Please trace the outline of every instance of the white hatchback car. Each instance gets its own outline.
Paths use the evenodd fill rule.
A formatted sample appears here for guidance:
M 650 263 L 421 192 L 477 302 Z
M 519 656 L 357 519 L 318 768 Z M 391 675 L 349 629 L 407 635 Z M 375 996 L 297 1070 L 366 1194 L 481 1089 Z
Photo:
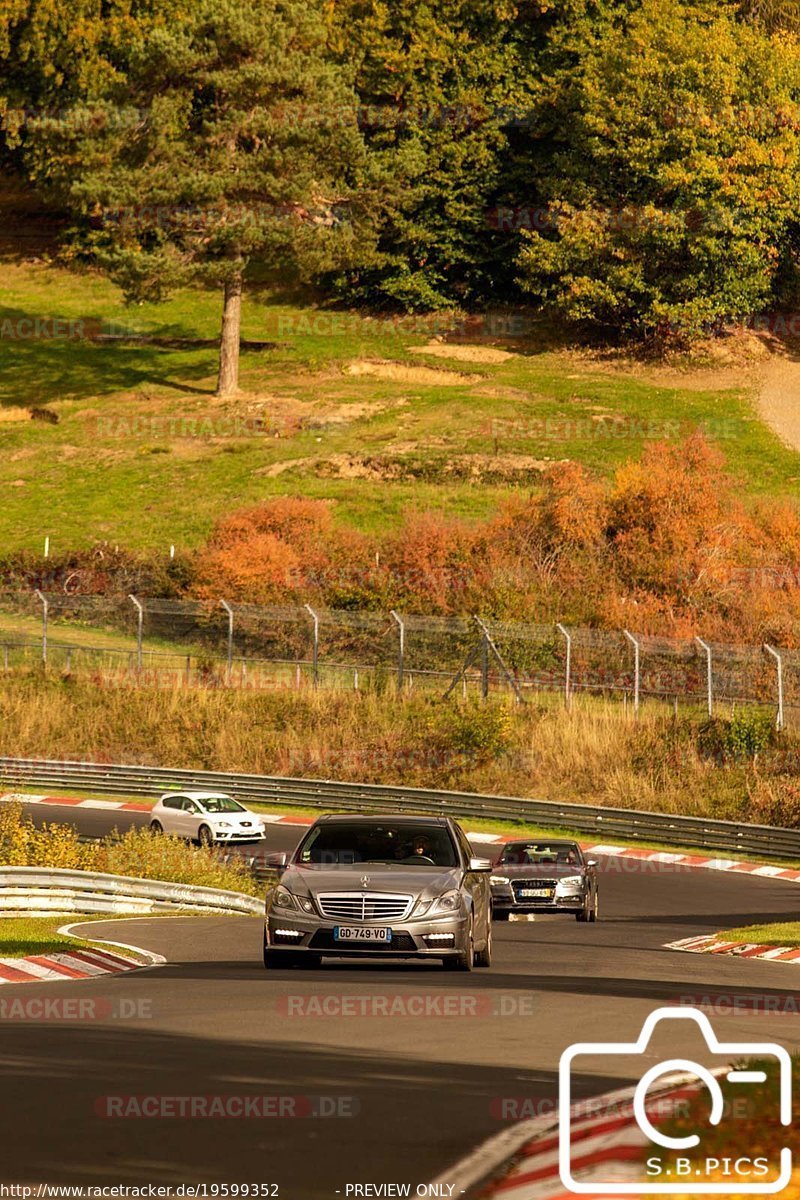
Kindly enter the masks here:
M 152 810 L 150 828 L 152 832 L 170 834 L 209 846 L 213 844 L 264 840 L 265 834 L 264 821 L 228 795 L 221 793 L 188 791 L 163 794 Z

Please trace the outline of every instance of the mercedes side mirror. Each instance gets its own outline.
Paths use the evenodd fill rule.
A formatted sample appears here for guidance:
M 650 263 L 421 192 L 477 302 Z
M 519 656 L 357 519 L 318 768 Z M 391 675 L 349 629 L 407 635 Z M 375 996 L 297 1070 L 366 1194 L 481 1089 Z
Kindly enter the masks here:
M 471 858 L 469 862 L 469 868 L 471 871 L 486 872 L 491 871 L 493 865 L 491 859 L 477 858 Z
M 266 855 L 266 862 L 268 866 L 280 871 L 285 870 L 288 864 L 289 856 L 287 852 L 271 852 Z

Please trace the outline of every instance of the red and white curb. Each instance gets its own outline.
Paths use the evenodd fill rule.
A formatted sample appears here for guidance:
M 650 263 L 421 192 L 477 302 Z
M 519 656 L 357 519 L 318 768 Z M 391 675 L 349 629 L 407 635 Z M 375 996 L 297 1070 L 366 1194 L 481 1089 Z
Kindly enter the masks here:
M 36 795 L 26 793 L 0 793 L 0 802 L 14 802 L 26 805 L 41 805 L 111 811 L 116 810 L 142 812 L 151 812 L 153 805 L 131 802 L 109 801 L 98 799 L 85 799 L 78 797 Z M 315 818 L 286 815 L 260 813 L 261 819 L 268 823 L 310 826 Z
M 519 1123 L 490 1139 L 432 1182 L 441 1185 L 453 1185 L 452 1196 L 465 1191 L 473 1196 L 506 1200 L 575 1200 L 575 1193 L 565 1186 L 560 1177 L 558 1116 L 549 1114 Z M 570 1111 L 570 1168 L 575 1182 L 590 1186 L 612 1181 L 618 1184 L 644 1182 L 647 1152 L 653 1145 L 636 1123 L 632 1106 L 635 1086 L 608 1093 L 573 1105 Z M 696 1077 L 684 1073 L 666 1077 L 648 1091 L 646 1110 L 651 1119 L 663 1114 L 668 1106 L 693 1095 L 700 1087 Z
M 16 958 L 0 958 L 0 985 L 86 979 L 109 974 L 115 975 L 130 971 L 164 964 L 167 960 L 159 954 L 122 943 L 107 941 L 109 946 L 132 952 L 141 957 L 135 958 L 112 951 L 78 948 L 74 950 Z M 58 932 L 69 935 L 74 925 L 60 927 Z M 75 922 L 78 926 L 86 922 Z
M 595 844 L 581 843 L 582 849 L 589 854 L 640 861 L 645 863 L 694 868 L 800 882 L 800 870 L 747 861 L 666 851 L 660 851 L 608 844 Z M 0 793 L 0 801 L 47 805 L 55 807 L 66 806 L 74 808 L 150 812 L 152 806 L 147 804 L 56 796 L 32 795 L 24 793 Z M 287 815 L 260 812 L 259 816 L 267 823 L 308 827 L 317 819 L 311 816 Z M 518 840 L 521 835 L 480 831 L 469 831 L 466 836 L 472 841 L 485 844 L 499 845 Z
M 89 809 L 136 811 L 150 811 L 152 806 L 130 802 L 107 801 L 98 799 L 85 799 L 73 797 L 57 796 L 35 795 L 24 793 L 5 793 L 0 796 L 0 802 L 14 802 L 26 805 L 33 804 L 38 804 L 56 807 L 62 806 Z
M 800 963 L 800 947 L 784 947 L 767 944 L 733 942 L 725 940 L 716 935 L 703 935 L 683 939 L 667 944 L 664 948 L 691 953 L 726 955 L 750 959 L 764 959 L 772 961 Z

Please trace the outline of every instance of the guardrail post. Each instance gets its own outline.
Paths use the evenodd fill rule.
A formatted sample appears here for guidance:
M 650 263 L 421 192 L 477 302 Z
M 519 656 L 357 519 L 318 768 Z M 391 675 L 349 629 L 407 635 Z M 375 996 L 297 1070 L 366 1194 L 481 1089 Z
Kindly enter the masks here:
M 783 677 L 783 667 L 781 654 L 769 645 L 765 643 L 763 648 L 775 659 L 777 672 L 777 706 L 776 727 L 779 732 L 784 728 L 784 700 Z
M 226 676 L 226 682 L 229 684 L 231 680 L 233 656 L 234 624 L 234 615 L 233 610 L 229 603 L 225 600 L 220 600 L 220 605 L 228 615 L 227 659 Z
M 640 700 L 640 646 L 638 640 L 627 630 L 622 630 L 625 637 L 633 647 L 634 653 L 634 693 L 633 697 L 634 717 L 638 717 Z
M 38 588 L 35 592 L 35 594 L 42 604 L 43 610 L 42 637 L 42 661 L 46 666 L 48 657 L 48 624 L 49 604 L 46 598 Z
M 402 690 L 404 679 L 405 647 L 405 626 L 403 621 L 394 609 L 389 613 L 397 625 L 399 638 L 398 651 L 397 682 L 398 690 Z
M 705 651 L 706 657 L 707 699 L 707 709 L 709 718 L 713 716 L 713 684 L 712 661 L 712 647 L 697 636 L 695 640 L 701 648 Z
M 314 688 L 318 687 L 319 681 L 318 663 L 319 655 L 319 618 L 316 612 L 306 603 L 304 607 L 311 617 L 313 622 L 313 650 L 312 654 L 313 682 Z
M 565 627 L 561 624 L 557 623 L 556 628 L 564 637 L 566 645 L 565 674 L 565 681 L 564 690 L 566 706 L 568 710 L 571 708 L 571 661 L 572 637 Z
M 143 663 L 142 647 L 143 639 L 143 607 L 139 600 L 133 595 L 129 593 L 129 598 L 137 610 L 137 669 L 141 671 Z

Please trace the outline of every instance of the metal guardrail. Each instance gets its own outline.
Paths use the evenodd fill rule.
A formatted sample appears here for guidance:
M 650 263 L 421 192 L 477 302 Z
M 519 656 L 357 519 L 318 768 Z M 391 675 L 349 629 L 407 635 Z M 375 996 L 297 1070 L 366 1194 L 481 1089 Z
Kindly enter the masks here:
M 233 913 L 251 915 L 262 912 L 264 902 L 256 897 L 224 890 L 131 877 L 54 868 L 30 867 L 5 867 L 0 870 L 0 911 L 93 912 L 152 912 L 189 910 L 208 913 Z
M 800 829 L 790 829 L 635 810 L 463 792 L 426 790 L 381 785 L 127 765 L 0 758 L 0 784 L 16 786 L 72 787 L 94 793 L 155 797 L 166 791 L 189 788 L 226 792 L 241 800 L 277 806 L 295 805 L 320 810 L 427 813 L 530 823 L 546 828 L 562 828 L 592 835 L 598 843 L 611 843 L 616 839 L 657 843 L 686 848 L 700 848 L 728 855 L 753 855 L 769 859 L 800 859 Z

